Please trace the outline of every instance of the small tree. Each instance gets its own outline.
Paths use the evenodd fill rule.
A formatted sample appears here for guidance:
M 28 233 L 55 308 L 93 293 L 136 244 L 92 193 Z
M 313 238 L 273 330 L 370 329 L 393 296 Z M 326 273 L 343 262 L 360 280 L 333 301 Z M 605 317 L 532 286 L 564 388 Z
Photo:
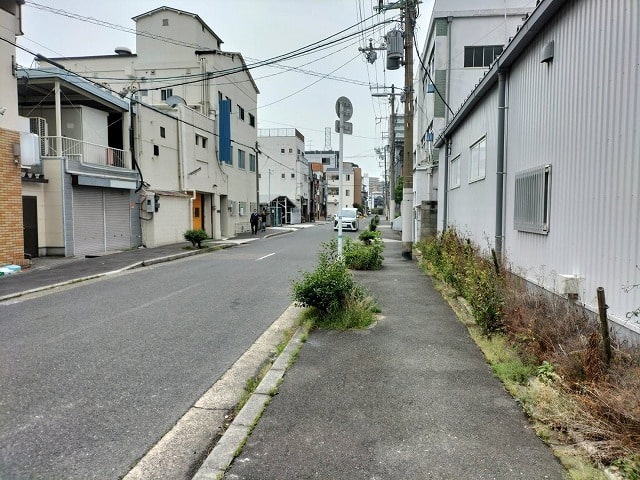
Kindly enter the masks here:
M 201 248 L 201 242 L 207 239 L 208 237 L 207 233 L 201 229 L 192 229 L 186 231 L 183 235 L 186 240 L 191 242 L 193 247 Z
M 396 204 L 401 204 L 403 199 L 403 178 L 401 175 L 397 180 L 397 185 L 396 183 L 394 191 L 393 193 Z

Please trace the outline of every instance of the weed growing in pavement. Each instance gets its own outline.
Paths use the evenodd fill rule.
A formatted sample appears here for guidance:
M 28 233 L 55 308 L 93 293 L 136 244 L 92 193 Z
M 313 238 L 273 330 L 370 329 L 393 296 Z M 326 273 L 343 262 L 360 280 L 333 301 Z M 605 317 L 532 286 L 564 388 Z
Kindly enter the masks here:
M 509 391 L 518 399 L 535 423 L 540 436 L 550 442 L 573 479 L 591 479 L 606 478 L 602 472 L 580 460 L 586 455 L 593 465 L 607 466 L 621 478 L 640 480 L 640 350 L 614 344 L 614 356 L 610 365 L 606 364 L 602 351 L 598 325 L 579 308 L 562 298 L 534 289 L 518 276 L 508 273 L 497 275 L 490 259 L 481 256 L 480 249 L 451 230 L 430 242 L 418 244 L 417 248 L 422 255 L 422 265 L 429 273 L 452 287 L 454 297 L 459 295 L 467 299 L 477 326 L 467 323 L 468 328 L 485 353 L 496 375 L 500 377 Z M 453 304 L 461 317 L 465 314 Z M 475 329 L 479 329 L 481 335 L 475 335 Z
M 303 272 L 301 280 L 293 280 L 292 285 L 292 293 L 293 299 L 298 305 L 309 309 L 305 314 L 304 319 L 313 323 L 316 327 L 336 329 L 364 328 L 375 321 L 374 310 L 377 308 L 363 287 L 357 284 L 348 269 L 344 259 L 339 257 L 334 246 L 335 239 L 322 245 L 317 266 L 313 272 Z

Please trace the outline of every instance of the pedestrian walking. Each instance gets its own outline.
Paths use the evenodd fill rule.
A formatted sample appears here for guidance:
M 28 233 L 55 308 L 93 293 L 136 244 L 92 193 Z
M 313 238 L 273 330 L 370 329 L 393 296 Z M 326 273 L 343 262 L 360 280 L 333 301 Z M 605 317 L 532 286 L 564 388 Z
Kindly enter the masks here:
M 258 230 L 258 225 L 260 216 L 259 215 L 255 209 L 254 210 L 250 217 L 250 221 L 252 234 L 257 234 Z
M 261 218 L 261 228 L 262 232 L 265 232 L 266 230 L 266 225 L 267 213 L 265 209 L 263 208 L 260 216 Z

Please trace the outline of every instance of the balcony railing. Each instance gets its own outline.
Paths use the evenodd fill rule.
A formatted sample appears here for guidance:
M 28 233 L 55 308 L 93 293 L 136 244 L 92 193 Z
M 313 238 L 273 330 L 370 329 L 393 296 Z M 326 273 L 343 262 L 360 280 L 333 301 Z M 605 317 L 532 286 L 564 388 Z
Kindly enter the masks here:
M 93 165 L 131 169 L 131 164 L 128 156 L 124 150 L 82 141 L 66 137 L 46 136 L 40 138 L 40 152 L 42 157 L 60 157 L 64 156 L 84 163 Z

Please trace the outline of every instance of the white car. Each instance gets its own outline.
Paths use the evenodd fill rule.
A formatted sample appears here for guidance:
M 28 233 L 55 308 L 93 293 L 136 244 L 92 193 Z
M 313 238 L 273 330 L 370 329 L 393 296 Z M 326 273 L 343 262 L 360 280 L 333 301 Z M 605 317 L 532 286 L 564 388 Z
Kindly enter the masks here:
M 334 225 L 333 229 L 338 231 L 338 223 L 340 216 L 342 221 L 342 229 L 344 230 L 359 231 L 359 226 L 358 213 L 356 208 L 343 208 L 336 218 L 334 220 Z

